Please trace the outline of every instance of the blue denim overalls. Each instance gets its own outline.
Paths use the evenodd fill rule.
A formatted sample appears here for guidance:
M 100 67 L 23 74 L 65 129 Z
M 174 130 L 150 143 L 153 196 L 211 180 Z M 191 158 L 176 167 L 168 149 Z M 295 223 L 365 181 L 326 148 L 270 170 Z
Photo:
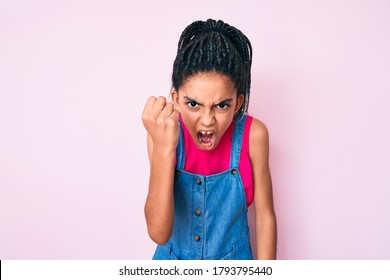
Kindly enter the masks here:
M 184 163 L 185 159 L 182 132 L 180 136 L 177 151 L 177 166 L 174 183 L 174 222 L 172 236 L 165 245 L 158 245 L 153 260 L 220 260 L 253 259 L 249 238 L 249 230 L 247 220 L 246 198 L 241 177 L 238 168 L 240 159 L 241 147 L 246 116 L 238 115 L 235 122 L 230 160 L 230 169 L 224 172 L 208 176 L 193 174 L 184 171 Z

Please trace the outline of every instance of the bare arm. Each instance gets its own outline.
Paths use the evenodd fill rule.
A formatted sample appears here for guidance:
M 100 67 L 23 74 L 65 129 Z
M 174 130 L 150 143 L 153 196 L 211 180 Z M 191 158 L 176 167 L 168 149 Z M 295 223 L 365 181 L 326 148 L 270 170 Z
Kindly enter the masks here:
M 268 131 L 265 125 L 260 121 L 254 118 L 251 125 L 250 136 L 250 156 L 253 174 L 254 194 L 255 217 L 257 248 L 257 259 L 276 259 L 276 248 L 277 238 L 276 217 L 274 211 L 271 176 L 268 162 L 269 150 L 269 144 Z
M 151 96 L 145 106 L 143 117 L 144 125 L 148 132 L 147 141 L 150 166 L 149 190 L 145 205 L 145 214 L 149 235 L 153 241 L 159 244 L 165 244 L 169 239 L 172 233 L 174 208 L 173 201 L 173 186 L 175 163 L 177 142 L 179 129 L 178 124 L 179 113 L 173 109 L 173 105 L 165 102 L 165 98 L 160 97 L 157 99 Z

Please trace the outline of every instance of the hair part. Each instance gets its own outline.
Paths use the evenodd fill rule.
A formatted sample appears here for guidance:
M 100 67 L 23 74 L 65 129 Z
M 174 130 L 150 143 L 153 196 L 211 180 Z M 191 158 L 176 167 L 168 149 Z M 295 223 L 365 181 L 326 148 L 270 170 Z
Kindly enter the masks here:
M 180 87 L 191 77 L 199 73 L 206 72 L 215 72 L 225 75 L 231 79 L 237 90 L 237 94 L 244 94 L 244 101 L 239 111 L 247 114 L 249 102 L 251 79 L 252 49 L 251 43 L 245 35 L 238 29 L 220 20 L 209 19 L 206 21 L 196 21 L 189 25 L 182 33 L 178 43 L 178 49 L 176 58 L 173 65 L 172 81 L 172 85 L 175 90 L 179 91 Z

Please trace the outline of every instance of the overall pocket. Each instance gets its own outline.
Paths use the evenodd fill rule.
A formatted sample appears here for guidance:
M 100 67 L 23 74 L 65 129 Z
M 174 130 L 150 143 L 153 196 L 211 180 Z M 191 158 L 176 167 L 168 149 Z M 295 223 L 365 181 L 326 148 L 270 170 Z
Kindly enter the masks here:
M 249 239 L 249 236 L 245 236 L 241 238 L 234 244 L 232 251 L 228 253 L 228 254 L 221 258 L 221 260 L 253 260 L 253 257 Z

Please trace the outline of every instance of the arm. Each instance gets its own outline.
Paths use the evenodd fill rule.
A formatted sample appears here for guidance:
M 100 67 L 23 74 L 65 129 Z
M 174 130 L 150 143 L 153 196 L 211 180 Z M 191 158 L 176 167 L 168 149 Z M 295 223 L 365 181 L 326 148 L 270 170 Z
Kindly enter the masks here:
M 260 121 L 254 118 L 253 119 L 250 131 L 250 157 L 252 168 L 254 191 L 255 222 L 257 246 L 257 259 L 276 259 L 276 246 L 277 240 L 276 217 L 274 211 L 273 202 L 272 185 L 270 171 L 268 162 L 269 150 L 269 144 L 268 131 L 265 125 Z
M 178 139 L 179 130 L 178 123 L 179 113 L 173 109 L 173 105 L 165 102 L 165 98 L 160 97 L 157 99 L 151 96 L 146 104 L 143 115 L 143 123 L 148 132 L 147 139 L 148 153 L 150 164 L 150 168 L 149 189 L 145 205 L 145 215 L 149 236 L 155 242 L 162 245 L 168 241 L 172 233 L 174 211 L 173 196 L 173 190 L 176 150 Z

